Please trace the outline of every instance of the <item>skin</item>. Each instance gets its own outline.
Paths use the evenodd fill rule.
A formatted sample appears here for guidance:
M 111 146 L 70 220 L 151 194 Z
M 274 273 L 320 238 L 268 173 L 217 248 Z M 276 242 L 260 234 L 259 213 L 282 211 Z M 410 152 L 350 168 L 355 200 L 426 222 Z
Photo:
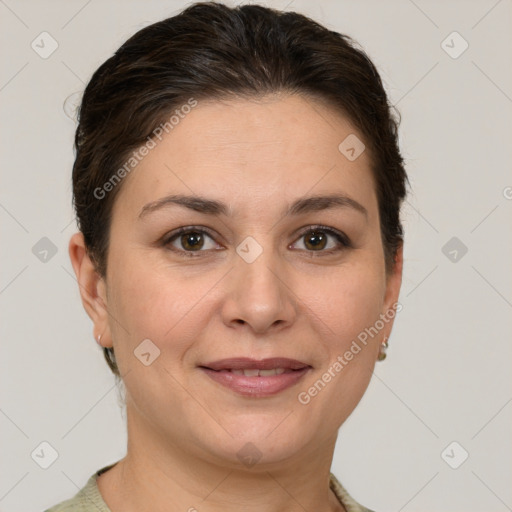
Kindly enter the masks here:
M 202 101 L 125 178 L 113 210 L 106 279 L 99 276 L 87 254 L 81 233 L 72 236 L 69 249 L 84 305 L 104 346 L 113 347 L 126 389 L 128 438 L 127 457 L 97 479 L 100 491 L 112 512 L 188 510 L 213 511 L 344 511 L 327 484 L 338 430 L 367 390 L 381 342 L 392 333 L 392 319 L 306 406 L 297 401 L 298 393 L 309 389 L 365 329 L 371 326 L 397 302 L 402 278 L 402 248 L 397 252 L 393 272 L 386 274 L 377 203 L 368 150 L 351 162 L 337 148 L 342 140 L 357 132 L 346 118 L 322 103 L 297 95 L 274 95 L 256 100 Z M 298 384 L 274 396 L 262 398 L 241 396 L 213 381 L 198 368 L 201 363 L 240 355 L 251 358 L 288 357 L 308 363 L 313 367 Z M 193 194 L 225 202 L 234 215 L 218 217 L 171 205 L 139 217 L 144 206 L 171 194 Z M 336 193 L 347 195 L 367 209 L 367 215 L 347 206 L 286 217 L 282 213 L 295 198 Z M 171 250 L 187 252 L 179 236 L 166 246 L 157 241 L 181 226 L 204 226 L 215 235 L 204 234 L 204 244 L 189 258 Z M 353 245 L 345 248 L 328 232 L 324 244 L 315 249 L 305 229 L 320 224 L 344 232 Z M 147 367 L 132 354 L 143 339 L 149 339 L 160 349 L 160 356 Z M 235 250 L 248 235 L 254 238 L 264 251 L 253 263 L 247 263 Z M 236 454 L 248 442 L 255 444 L 262 456 L 254 466 L 246 467 Z

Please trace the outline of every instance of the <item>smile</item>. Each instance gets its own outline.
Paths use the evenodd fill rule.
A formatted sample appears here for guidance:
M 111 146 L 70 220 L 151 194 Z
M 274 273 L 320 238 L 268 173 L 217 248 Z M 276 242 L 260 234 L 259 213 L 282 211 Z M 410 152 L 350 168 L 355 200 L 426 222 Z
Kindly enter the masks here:
M 208 363 L 199 367 L 209 378 L 221 385 L 230 389 L 240 395 L 255 397 L 266 397 L 275 395 L 298 383 L 308 372 L 312 367 L 305 363 L 293 359 L 283 358 L 274 358 L 262 360 L 257 360 L 246 358 L 232 358 Z

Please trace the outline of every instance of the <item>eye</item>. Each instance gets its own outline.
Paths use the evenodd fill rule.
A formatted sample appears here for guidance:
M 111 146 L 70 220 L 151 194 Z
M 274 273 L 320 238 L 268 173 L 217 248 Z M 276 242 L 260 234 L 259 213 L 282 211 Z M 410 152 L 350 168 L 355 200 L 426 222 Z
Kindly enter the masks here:
M 216 249 L 218 246 L 214 240 L 212 235 L 205 227 L 190 226 L 182 227 L 168 234 L 162 241 L 162 245 L 172 251 L 186 257 L 196 257 L 201 256 L 201 252 L 205 253 Z M 310 226 L 301 233 L 299 239 L 305 238 L 304 249 L 298 248 L 304 250 L 314 256 L 328 255 L 352 247 L 351 243 L 347 236 L 343 233 L 325 226 Z M 329 238 L 333 240 L 329 244 Z M 313 253 L 321 253 L 317 255 Z
M 192 253 L 197 252 L 204 252 L 207 250 L 215 249 L 217 245 L 213 240 L 212 236 L 203 228 L 191 226 L 187 227 L 182 227 L 166 236 L 162 244 L 171 250 L 180 253 L 185 256 L 189 257 L 200 256 Z M 208 243 L 207 239 L 208 239 L 212 242 Z
M 325 254 L 329 254 L 344 250 L 352 246 L 350 241 L 347 236 L 343 233 L 325 226 L 310 226 L 309 228 L 301 233 L 300 238 L 305 240 L 304 245 L 306 251 L 314 253 L 319 252 Z M 329 238 L 336 240 L 329 245 Z M 312 256 L 316 256 L 313 253 Z

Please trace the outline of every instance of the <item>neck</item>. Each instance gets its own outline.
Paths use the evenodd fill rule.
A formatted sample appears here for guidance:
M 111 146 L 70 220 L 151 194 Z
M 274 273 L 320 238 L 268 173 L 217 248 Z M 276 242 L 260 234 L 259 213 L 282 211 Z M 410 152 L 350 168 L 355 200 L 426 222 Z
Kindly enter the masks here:
M 323 512 L 346 512 L 329 486 L 330 471 L 336 438 L 328 440 L 321 445 L 307 447 L 285 461 L 269 464 L 256 464 L 251 467 L 219 462 L 210 456 L 188 450 L 186 445 L 174 445 L 163 439 L 128 408 L 127 413 L 128 435 L 128 448 L 126 457 L 98 478 L 99 490 L 112 512 L 153 511 L 222 512 L 259 512 L 263 509 L 267 512 L 303 512 L 308 509 Z

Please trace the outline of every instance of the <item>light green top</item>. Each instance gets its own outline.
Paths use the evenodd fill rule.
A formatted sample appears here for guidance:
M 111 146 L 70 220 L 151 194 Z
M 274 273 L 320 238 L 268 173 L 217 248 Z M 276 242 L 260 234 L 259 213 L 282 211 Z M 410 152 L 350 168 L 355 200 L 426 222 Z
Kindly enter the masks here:
M 72 498 L 62 502 L 45 511 L 46 512 L 111 512 L 99 491 L 96 480 L 98 476 L 112 467 L 118 462 L 116 462 L 102 468 L 93 474 L 88 480 L 84 487 Z M 345 508 L 347 512 L 373 512 L 356 502 L 348 493 L 332 473 L 330 475 L 330 486 L 340 502 Z

